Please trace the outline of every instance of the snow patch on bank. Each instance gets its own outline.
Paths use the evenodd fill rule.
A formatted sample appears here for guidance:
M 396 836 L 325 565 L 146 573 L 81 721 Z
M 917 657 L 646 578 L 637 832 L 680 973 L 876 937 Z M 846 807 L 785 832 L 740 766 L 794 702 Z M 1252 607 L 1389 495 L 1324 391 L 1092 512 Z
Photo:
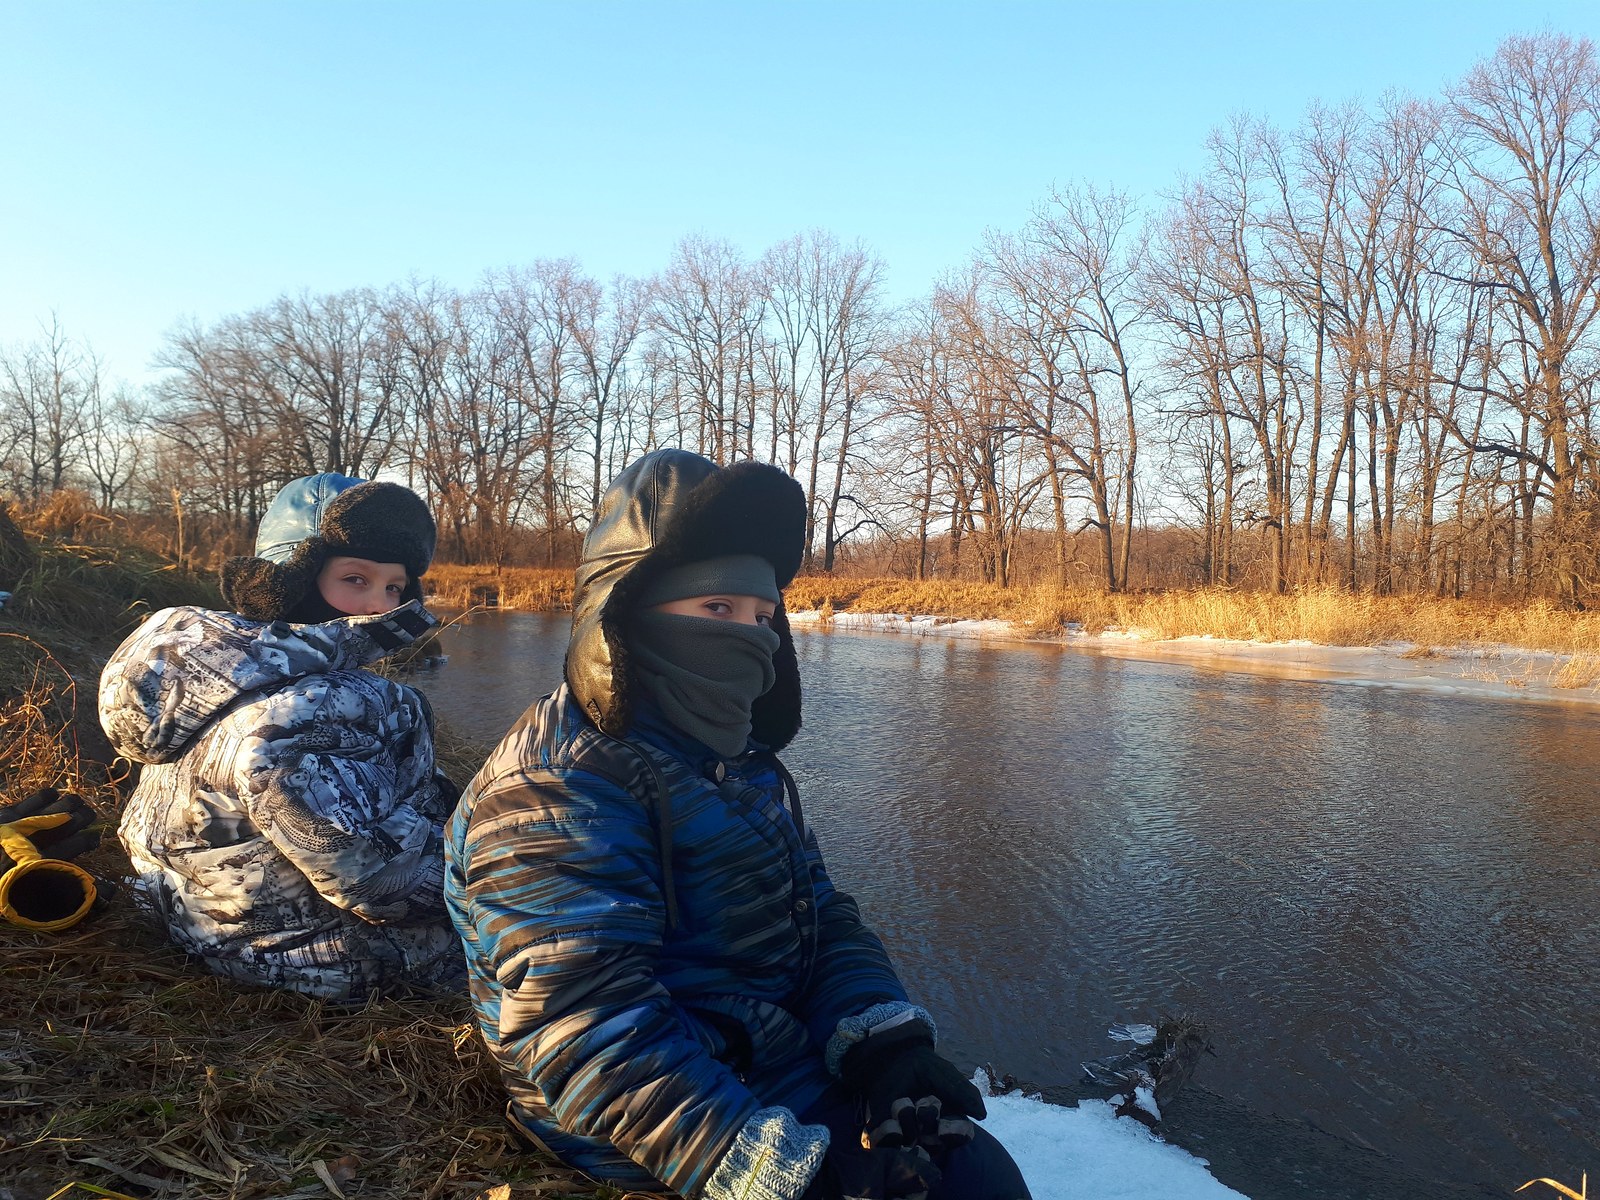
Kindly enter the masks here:
M 1204 1161 L 1164 1142 L 1136 1121 L 1115 1116 L 1109 1102 L 1088 1099 L 1071 1108 L 1048 1104 L 1035 1097 L 1012 1093 L 987 1098 L 988 1117 L 981 1124 L 1007 1148 L 1019 1165 L 1035 1200 L 1144 1200 L 1224 1200 L 1244 1195 L 1223 1185 L 1208 1172 Z M 973 1081 L 987 1092 L 981 1071 Z
M 960 620 L 933 616 L 839 612 L 825 618 L 818 610 L 789 613 L 792 626 L 885 632 L 924 636 L 1056 642 L 1117 657 L 1151 661 L 1182 662 L 1198 668 L 1350 684 L 1492 698 L 1532 700 L 1590 706 L 1600 705 L 1600 664 L 1569 655 L 1498 645 L 1419 647 L 1405 642 L 1362 647 L 1327 646 L 1305 641 L 1267 643 L 1199 636 L 1170 639 L 1150 638 L 1136 631 L 1114 630 L 1091 634 L 1071 625 L 1055 636 L 1028 635 L 1004 620 Z
M 789 624 L 797 625 L 894 632 L 920 636 L 935 635 L 944 637 L 1017 639 L 1022 636 L 1012 624 L 1003 620 L 972 620 L 926 615 L 880 614 L 837 612 L 826 618 L 816 609 L 788 613 Z

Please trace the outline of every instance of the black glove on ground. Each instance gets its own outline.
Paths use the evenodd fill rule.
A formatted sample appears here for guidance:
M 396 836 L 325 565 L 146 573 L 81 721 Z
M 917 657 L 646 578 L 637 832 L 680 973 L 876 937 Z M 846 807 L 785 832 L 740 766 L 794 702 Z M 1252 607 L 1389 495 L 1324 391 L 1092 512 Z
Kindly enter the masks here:
M 926 1200 L 929 1190 L 940 1181 L 941 1173 L 921 1147 L 886 1147 L 868 1150 L 858 1146 L 848 1146 L 838 1150 L 830 1149 L 818 1173 L 800 1200 Z
M 64 793 L 53 787 L 46 787 L 12 804 L 0 806 L 0 827 L 31 818 L 65 813 L 69 816 L 65 822 L 30 832 L 28 838 L 42 857 L 65 861 L 69 861 L 97 847 L 101 839 L 100 831 L 88 828 L 98 820 L 98 815 L 83 798 L 73 793 Z M 0 874 L 16 865 L 0 849 Z
M 867 1136 L 872 1147 L 917 1146 L 955 1146 L 971 1141 L 975 1132 L 969 1118 L 985 1118 L 986 1110 L 981 1093 L 952 1063 L 936 1053 L 928 1026 L 918 1019 L 870 1036 L 846 1053 L 841 1066 L 841 1079 L 861 1096 L 867 1107 Z

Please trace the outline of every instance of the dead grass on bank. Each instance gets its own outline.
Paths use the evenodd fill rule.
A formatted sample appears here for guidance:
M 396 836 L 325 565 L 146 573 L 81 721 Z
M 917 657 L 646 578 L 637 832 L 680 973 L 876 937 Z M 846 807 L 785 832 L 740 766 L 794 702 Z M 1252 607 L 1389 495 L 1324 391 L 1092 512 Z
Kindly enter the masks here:
M 1228 589 L 1195 589 L 1113 595 L 1097 589 L 1062 589 L 1049 585 L 1002 588 L 984 583 L 806 575 L 794 579 L 784 596 L 789 611 L 888 613 L 949 619 L 1005 620 L 1036 636 L 1051 636 L 1073 626 L 1089 634 L 1120 630 L 1158 639 L 1203 636 L 1262 642 L 1307 641 L 1330 646 L 1362 646 L 1406 641 L 1420 647 L 1466 647 L 1490 644 L 1579 656 L 1600 657 L 1600 613 L 1568 611 L 1544 599 L 1520 604 L 1472 600 L 1442 600 L 1427 596 L 1377 596 L 1334 589 L 1308 589 L 1284 595 Z M 570 570 L 447 566 L 433 567 L 426 580 L 434 603 L 443 608 L 481 607 L 493 595 L 496 607 L 527 611 L 569 611 L 572 603 L 572 574 Z
M 573 593 L 573 573 L 571 569 L 554 569 L 434 564 L 423 580 L 432 605 L 443 608 L 495 607 L 523 611 L 567 611 L 571 609 Z
M 10 1018 L 0 1038 L 0 1109 L 8 1117 L 0 1145 L 0 1195 L 39 1200 L 74 1182 L 132 1197 L 252 1198 L 257 1197 L 513 1197 L 546 1200 L 597 1193 L 576 1188 L 571 1173 L 516 1147 L 500 1114 L 505 1096 L 473 1026 L 465 998 L 379 1002 L 344 1010 L 291 993 L 247 988 L 204 973 L 165 944 L 124 898 L 112 910 L 69 934 L 51 936 L 0 927 L 0 1005 Z
M 1262 642 L 1307 641 L 1330 646 L 1363 646 L 1406 641 L 1420 647 L 1499 645 L 1578 656 L 1600 657 L 1600 613 L 1569 611 L 1542 599 L 1518 605 L 1468 600 L 1459 601 L 1409 596 L 1380 597 L 1324 588 L 1280 595 L 1220 589 L 1201 589 L 1113 595 L 1093 589 L 1065 590 L 1046 586 L 1003 589 L 983 584 L 798 577 L 785 594 L 790 611 L 893 613 L 963 619 L 1004 619 L 1037 636 L 1050 636 L 1072 626 L 1090 634 L 1120 629 L 1157 639 L 1203 636 Z

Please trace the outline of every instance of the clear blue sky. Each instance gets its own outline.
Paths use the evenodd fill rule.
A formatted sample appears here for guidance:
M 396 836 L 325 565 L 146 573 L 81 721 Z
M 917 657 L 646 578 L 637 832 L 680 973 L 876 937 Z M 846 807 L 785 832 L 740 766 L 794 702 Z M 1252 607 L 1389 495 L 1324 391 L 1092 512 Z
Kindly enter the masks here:
M 1567 0 L 1209 3 L 685 2 L 369 2 L 0 0 L 0 345 L 30 341 L 53 310 L 71 336 L 91 342 L 113 376 L 140 381 L 165 331 L 187 315 L 207 322 L 293 292 L 387 285 L 414 273 L 465 288 L 488 268 L 572 255 L 596 276 L 652 274 L 691 232 L 729 239 L 752 257 L 777 240 L 814 227 L 865 243 L 884 259 L 893 295 L 914 297 L 970 255 L 986 228 L 1016 229 L 1054 184 L 1087 179 L 1153 198 L 1202 164 L 1205 134 L 1239 111 L 1294 125 L 1312 101 L 1376 101 L 1388 88 L 1433 97 L 1509 35 L 1547 29 L 1600 38 L 1600 2 Z

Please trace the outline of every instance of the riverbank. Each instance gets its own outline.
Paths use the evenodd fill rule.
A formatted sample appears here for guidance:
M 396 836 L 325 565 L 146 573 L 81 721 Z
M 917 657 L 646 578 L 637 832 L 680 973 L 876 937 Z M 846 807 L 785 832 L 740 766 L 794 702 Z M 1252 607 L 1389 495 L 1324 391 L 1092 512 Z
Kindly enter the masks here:
M 1511 603 L 1412 596 L 1381 597 L 1326 589 L 1275 595 L 1219 588 L 1125 594 L 1044 586 L 1007 588 L 967 582 L 864 579 L 802 574 L 784 594 L 791 621 L 799 626 L 868 629 L 923 635 L 1051 640 L 1116 656 L 1183 662 L 1199 667 L 1476 695 L 1600 704 L 1600 614 L 1565 610 L 1545 600 Z M 571 572 L 528 568 L 442 567 L 430 572 L 431 601 L 446 607 L 550 611 L 571 608 Z
M 899 613 L 833 612 L 813 609 L 789 613 L 791 624 L 798 628 L 835 628 L 913 636 L 1058 642 L 1079 649 L 1120 658 L 1178 663 L 1204 670 L 1241 672 L 1290 679 L 1319 680 L 1359 686 L 1388 687 L 1485 698 L 1530 700 L 1591 706 L 1600 704 L 1600 658 L 1590 654 L 1528 649 L 1502 643 L 1473 643 L 1437 646 L 1398 641 L 1369 646 L 1330 646 L 1304 640 L 1269 642 L 1200 635 L 1171 638 L 1151 637 L 1145 631 L 1112 629 L 1090 632 L 1075 626 L 1052 634 L 998 619 L 958 619 Z

